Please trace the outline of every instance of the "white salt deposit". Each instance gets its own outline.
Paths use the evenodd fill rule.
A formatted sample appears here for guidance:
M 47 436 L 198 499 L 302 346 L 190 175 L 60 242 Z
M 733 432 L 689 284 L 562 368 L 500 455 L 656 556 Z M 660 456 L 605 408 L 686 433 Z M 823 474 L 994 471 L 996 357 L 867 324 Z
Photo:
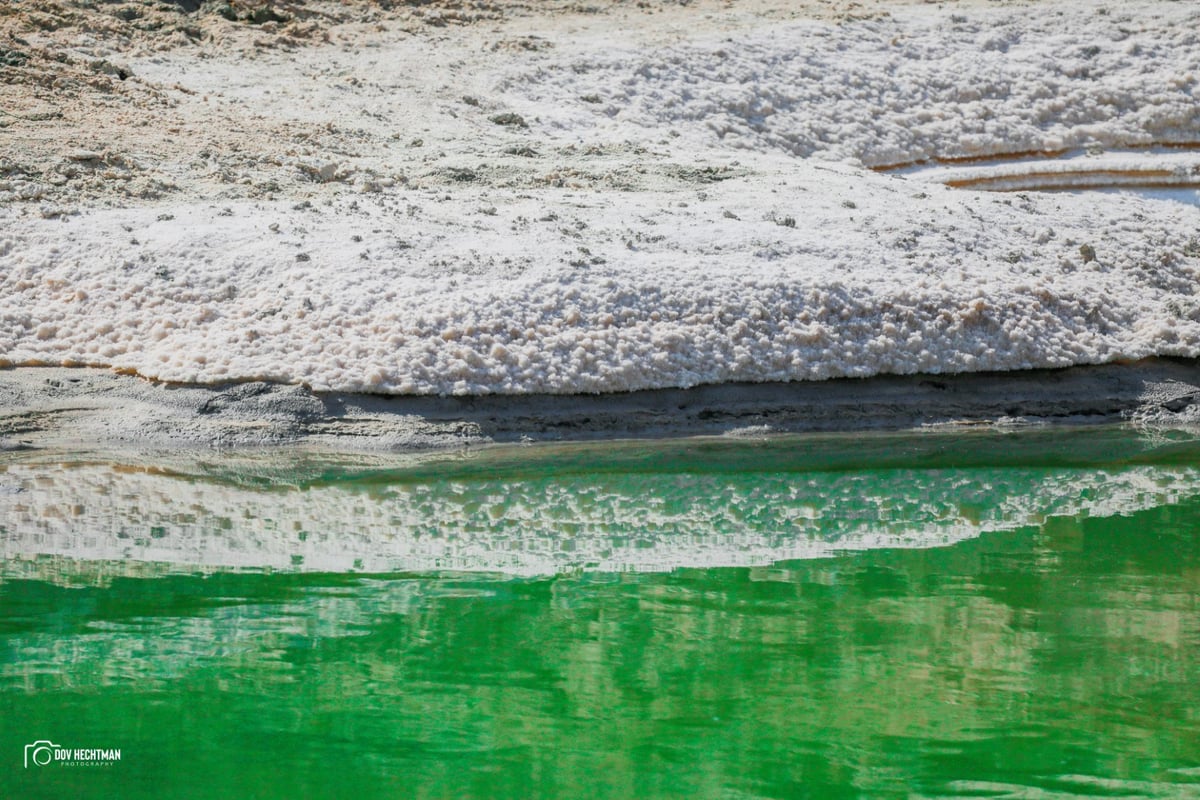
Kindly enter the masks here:
M 756 153 L 774 151 L 880 166 L 941 157 L 972 157 L 1088 146 L 1196 142 L 1200 135 L 1196 84 L 1200 71 L 1200 12 L 1193 4 L 1129 2 L 1111 8 L 1081 1 L 992 10 L 898 8 L 884 19 L 837 26 L 817 21 L 765 25 L 731 35 L 698 36 L 657 48 L 611 43 L 605 48 L 580 52 L 502 82 L 518 106 L 566 136 L 601 133 L 612 137 L 681 135 L 689 148 L 719 147 Z
M 931 158 L 1200 141 L 1200 14 L 1190 3 L 1125 3 L 1105 14 L 1088 3 L 1037 5 L 1015 11 L 903 9 L 880 21 L 841 23 L 764 21 L 717 37 L 710 26 L 661 44 L 645 33 L 614 42 L 614 30 L 567 33 L 546 53 L 452 51 L 463 60 L 431 67 L 451 94 L 466 86 L 487 99 L 479 106 L 436 107 L 416 65 L 432 44 L 381 34 L 367 56 L 346 55 L 336 87 L 305 81 L 307 105 L 298 106 L 294 87 L 327 52 L 198 63 L 178 53 L 134 64 L 136 75 L 194 92 L 178 101 L 191 113 L 252 103 L 252 116 L 293 123 L 311 112 L 318 121 L 354 112 L 363 146 L 329 156 L 282 144 L 270 163 L 313 182 L 289 199 L 249 201 L 192 191 L 120 209 L 39 209 L 10 197 L 0 208 L 0 364 L 100 365 L 179 383 L 267 379 L 331 390 L 446 394 L 606 392 L 732 381 L 808 380 L 889 373 L 1028 369 L 1168 355 L 1200 357 L 1200 208 L 1119 195 L 997 194 L 948 189 L 917 176 L 877 174 L 867 167 Z M 501 109 L 520 113 L 528 129 L 488 121 Z M 1143 169 L 1135 150 L 1120 164 Z M 1181 154 L 1185 180 L 1197 162 Z

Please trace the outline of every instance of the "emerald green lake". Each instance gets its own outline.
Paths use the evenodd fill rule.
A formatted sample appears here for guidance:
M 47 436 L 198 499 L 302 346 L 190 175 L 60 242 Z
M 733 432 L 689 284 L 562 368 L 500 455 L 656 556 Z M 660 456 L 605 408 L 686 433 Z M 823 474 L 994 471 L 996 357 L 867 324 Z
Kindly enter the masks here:
M 823 436 L 518 447 L 446 455 L 2 453 L 0 468 L 0 798 L 995 798 L 1200 797 L 1200 440 L 1190 433 L 1087 428 L 1013 433 Z M 26 761 L 39 746 L 121 752 L 112 759 Z

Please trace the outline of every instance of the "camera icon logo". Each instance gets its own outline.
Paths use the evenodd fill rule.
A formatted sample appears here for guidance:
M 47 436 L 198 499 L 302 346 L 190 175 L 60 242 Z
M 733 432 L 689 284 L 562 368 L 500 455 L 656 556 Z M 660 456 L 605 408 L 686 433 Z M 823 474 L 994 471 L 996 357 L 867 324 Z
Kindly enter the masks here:
M 41 766 L 48 765 L 52 759 L 56 748 L 62 747 L 47 740 L 38 740 L 33 743 L 25 745 L 25 768 L 29 767 L 31 760 L 34 765 Z

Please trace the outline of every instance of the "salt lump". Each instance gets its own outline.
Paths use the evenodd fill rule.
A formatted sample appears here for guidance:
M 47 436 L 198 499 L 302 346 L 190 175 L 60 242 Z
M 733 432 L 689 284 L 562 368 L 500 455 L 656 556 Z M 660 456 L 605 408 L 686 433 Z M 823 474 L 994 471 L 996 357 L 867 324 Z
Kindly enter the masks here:
M 806 23 L 748 34 L 718 49 L 700 45 L 640 55 L 610 53 L 608 44 L 561 57 L 581 69 L 511 67 L 499 87 L 530 128 L 516 135 L 625 144 L 631 171 L 662 172 L 633 191 L 583 191 L 555 182 L 509 189 L 480 180 L 359 194 L 328 185 L 313 189 L 324 202 L 213 203 L 195 197 L 47 220 L 14 204 L 0 210 L 0 364 L 102 365 L 166 381 L 201 382 L 258 379 L 304 383 L 321 390 L 441 394 L 609 392 L 733 381 L 811 380 L 872 374 L 1027 369 L 1159 356 L 1200 356 L 1200 303 L 1194 296 L 1200 262 L 1200 208 L 1119 195 L 997 194 L 951 190 L 864 167 L 929 156 L 1102 143 L 1127 145 L 1197 135 L 1195 26 L 1169 4 L 1151 5 L 1125 40 L 1117 38 L 1123 22 L 1075 9 L 1063 16 L 1032 6 L 993 31 L 985 14 L 963 24 L 934 11 L 839 27 Z M 1103 35 L 1098 52 L 1063 62 L 1060 54 Z M 987 30 L 982 54 L 957 55 Z M 607 105 L 569 101 L 607 91 Z

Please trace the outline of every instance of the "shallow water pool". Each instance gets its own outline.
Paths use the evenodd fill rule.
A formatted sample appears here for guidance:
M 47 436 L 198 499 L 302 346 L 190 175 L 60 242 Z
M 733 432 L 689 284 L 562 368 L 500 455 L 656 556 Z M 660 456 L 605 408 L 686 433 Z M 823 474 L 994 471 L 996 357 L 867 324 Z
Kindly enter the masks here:
M 1142 187 L 1126 188 L 1110 188 L 1090 190 L 1111 194 L 1133 194 L 1155 200 L 1170 201 L 1200 207 L 1200 189 L 1192 188 L 1146 188 Z
M 4 454 L 0 475 L 0 797 L 417 797 L 1200 797 L 1200 443 L 1190 433 L 1093 428 L 1063 432 L 838 436 L 511 448 L 420 458 L 308 455 Z

